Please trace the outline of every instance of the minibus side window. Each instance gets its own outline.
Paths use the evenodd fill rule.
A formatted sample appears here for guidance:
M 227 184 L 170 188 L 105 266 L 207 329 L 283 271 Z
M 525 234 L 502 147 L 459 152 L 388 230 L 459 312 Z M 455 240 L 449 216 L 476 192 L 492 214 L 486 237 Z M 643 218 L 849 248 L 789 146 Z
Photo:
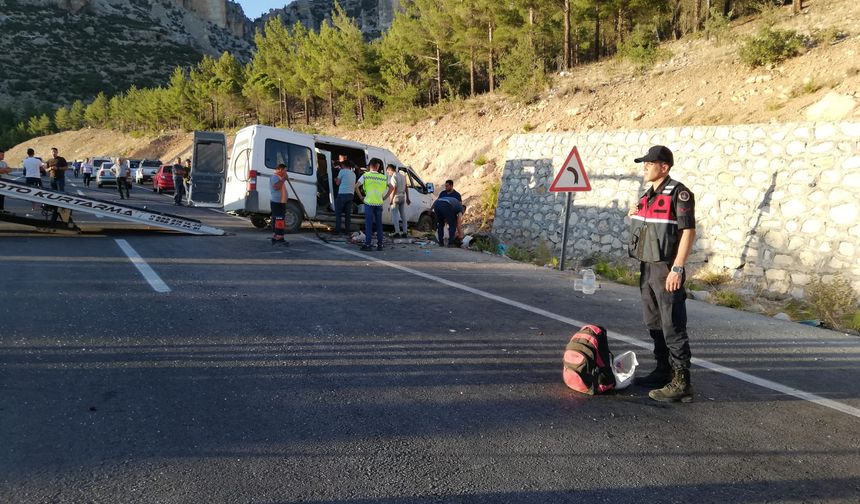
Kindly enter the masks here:
M 271 139 L 266 139 L 265 144 L 265 164 L 267 168 L 274 169 L 277 165 L 282 163 L 286 165 L 289 172 L 305 175 L 311 175 L 313 172 L 311 150 L 307 147 Z

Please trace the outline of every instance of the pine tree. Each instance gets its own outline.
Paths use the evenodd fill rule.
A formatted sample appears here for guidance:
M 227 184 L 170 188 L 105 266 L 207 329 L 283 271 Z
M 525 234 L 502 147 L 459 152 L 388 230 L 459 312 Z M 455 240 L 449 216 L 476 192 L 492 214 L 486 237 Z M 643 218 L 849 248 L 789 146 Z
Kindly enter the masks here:
M 74 125 L 72 121 L 69 109 L 64 106 L 62 106 L 56 110 L 54 116 L 54 123 L 59 131 L 65 131 L 73 129 Z
M 85 109 L 84 117 L 86 122 L 90 127 L 101 128 L 107 126 L 110 115 L 109 101 L 103 92 L 100 92 L 93 101 Z
M 404 111 L 418 104 L 422 93 L 422 76 L 426 71 L 426 61 L 418 57 L 414 50 L 414 34 L 418 24 L 417 19 L 402 11 L 397 13 L 391 25 L 382 38 L 376 45 L 376 53 L 379 59 L 380 71 L 380 79 L 378 95 L 381 99 L 385 108 L 391 111 Z

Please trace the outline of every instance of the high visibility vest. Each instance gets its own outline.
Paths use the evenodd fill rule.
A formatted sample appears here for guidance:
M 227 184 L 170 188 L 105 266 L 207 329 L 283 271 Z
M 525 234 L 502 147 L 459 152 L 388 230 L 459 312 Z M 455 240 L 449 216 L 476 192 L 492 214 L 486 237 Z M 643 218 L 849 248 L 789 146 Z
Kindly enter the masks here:
M 365 197 L 364 201 L 366 205 L 377 206 L 381 206 L 383 203 L 383 196 L 387 188 L 387 177 L 381 173 L 375 172 L 368 172 L 363 175 L 364 178 L 363 187 L 365 193 Z

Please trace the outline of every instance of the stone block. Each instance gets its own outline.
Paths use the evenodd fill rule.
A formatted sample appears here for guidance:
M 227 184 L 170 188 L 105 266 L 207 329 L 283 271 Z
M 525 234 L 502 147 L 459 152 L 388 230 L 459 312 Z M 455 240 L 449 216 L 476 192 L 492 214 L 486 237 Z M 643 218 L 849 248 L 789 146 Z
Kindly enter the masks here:
M 795 261 L 794 257 L 784 254 L 778 254 L 773 258 L 773 263 L 777 266 L 782 266 L 784 267 L 793 265 Z
M 814 154 L 824 154 L 829 153 L 834 150 L 834 142 L 821 142 L 815 144 L 808 148 L 808 151 Z
M 797 141 L 791 141 L 786 148 L 786 153 L 790 156 L 798 156 L 804 153 L 806 149 L 806 145 L 805 142 Z
M 840 225 L 849 226 L 856 223 L 858 218 L 858 203 L 853 202 L 833 207 L 830 210 L 829 215 L 833 223 Z
M 787 277 L 787 271 L 780 269 L 768 269 L 765 273 L 765 278 L 770 281 L 784 281 Z
M 841 133 L 848 137 L 853 137 L 855 138 L 860 137 L 860 122 L 843 122 L 839 124 Z
M 834 136 L 837 132 L 836 128 L 833 124 L 829 123 L 821 123 L 816 126 L 814 132 L 815 138 L 819 140 L 828 139 Z
M 753 201 L 760 200 L 763 194 L 760 190 L 752 187 L 748 187 L 747 189 L 743 190 L 742 194 L 742 198 L 747 201 Z
M 817 234 L 822 230 L 823 226 L 823 221 L 816 219 L 809 219 L 804 221 L 801 227 L 801 232 L 808 234 Z
M 734 127 L 731 136 L 732 139 L 741 141 L 749 139 L 749 131 L 742 127 Z
M 755 142 L 750 150 L 751 154 L 755 156 L 759 156 L 768 152 L 768 147 L 764 144 L 759 142 Z
M 844 160 L 842 164 L 842 170 L 854 170 L 860 168 L 860 156 L 853 156 Z
M 840 242 L 838 250 L 839 254 L 849 258 L 855 258 L 855 253 L 856 249 L 854 244 L 849 242 Z
M 790 218 L 799 216 L 805 213 L 807 210 L 806 204 L 798 199 L 793 199 L 779 205 L 782 216 L 786 218 Z
M 810 137 L 810 131 L 808 127 L 800 127 L 796 129 L 792 132 L 792 136 L 796 138 L 805 139 L 809 139 Z

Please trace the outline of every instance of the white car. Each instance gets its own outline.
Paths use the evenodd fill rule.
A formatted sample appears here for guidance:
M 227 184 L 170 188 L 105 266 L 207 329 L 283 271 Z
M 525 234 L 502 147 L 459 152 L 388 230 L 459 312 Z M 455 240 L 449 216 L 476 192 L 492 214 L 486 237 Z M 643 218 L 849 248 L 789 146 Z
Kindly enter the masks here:
M 97 170 L 96 178 L 96 182 L 98 189 L 106 185 L 116 185 L 116 181 L 117 177 L 113 169 L 113 164 L 109 162 L 103 162 Z
M 157 172 L 162 164 L 161 160 L 149 160 L 145 159 L 140 162 L 140 164 L 134 172 L 135 176 L 135 181 L 138 185 L 146 182 L 150 182 Z

